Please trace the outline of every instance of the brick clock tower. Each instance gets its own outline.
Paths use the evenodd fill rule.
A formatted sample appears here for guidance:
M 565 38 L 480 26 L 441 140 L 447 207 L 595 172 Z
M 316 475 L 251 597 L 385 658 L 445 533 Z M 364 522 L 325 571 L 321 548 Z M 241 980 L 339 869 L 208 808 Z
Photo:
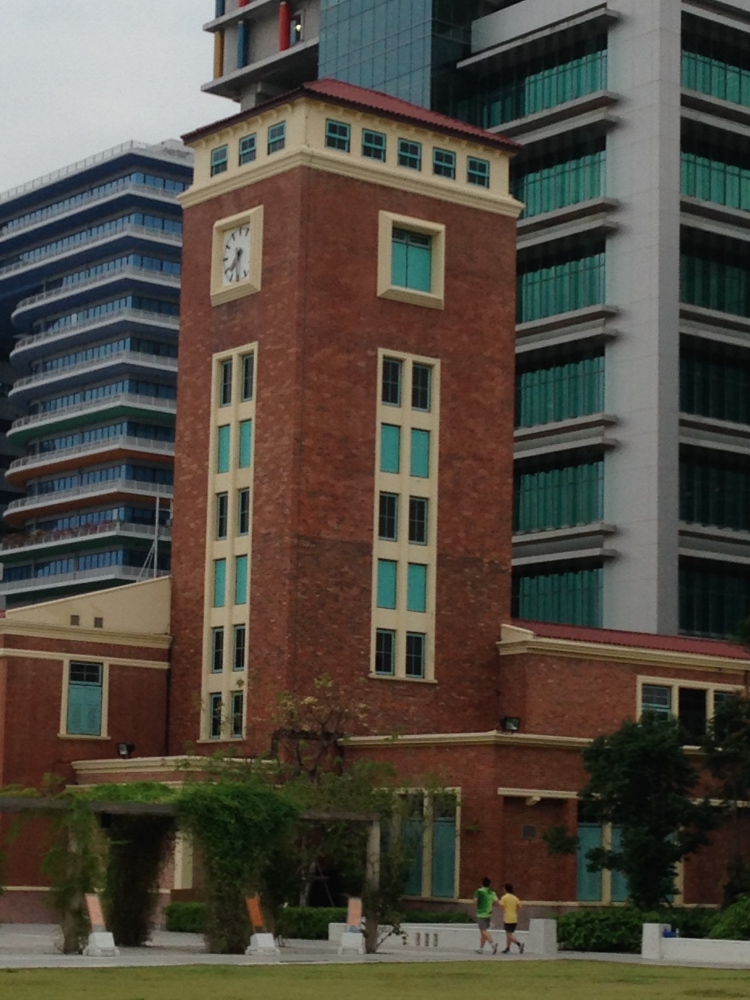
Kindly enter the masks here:
M 513 142 L 400 101 L 337 81 L 322 80 L 186 136 L 195 153 L 195 182 L 185 195 L 182 310 L 173 544 L 171 753 L 183 752 L 186 743 L 253 753 L 268 747 L 273 707 L 280 691 L 307 692 L 324 672 L 346 688 L 360 678 L 371 713 L 368 733 L 462 733 L 495 728 L 497 720 L 497 640 L 510 610 L 515 288 L 515 220 L 521 207 L 509 194 L 508 171 Z

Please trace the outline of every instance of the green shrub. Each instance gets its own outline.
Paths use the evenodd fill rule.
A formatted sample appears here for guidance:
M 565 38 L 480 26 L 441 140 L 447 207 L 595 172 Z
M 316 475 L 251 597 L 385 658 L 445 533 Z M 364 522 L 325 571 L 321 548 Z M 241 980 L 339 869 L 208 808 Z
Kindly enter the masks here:
M 328 923 L 345 923 L 347 912 L 345 908 L 323 907 L 286 907 L 280 911 L 276 926 L 276 933 L 280 936 L 288 939 L 293 938 L 311 940 L 328 940 Z
M 714 924 L 709 934 L 709 938 L 717 938 L 733 940 L 750 940 L 750 896 L 742 895 L 726 909 L 717 914 Z
M 444 910 L 435 911 L 419 910 L 407 910 L 402 917 L 403 923 L 467 923 L 471 924 L 475 923 L 474 918 L 465 912 Z
M 643 923 L 659 923 L 671 925 L 672 929 L 678 931 L 681 937 L 694 938 L 707 938 L 715 922 L 717 914 L 715 910 L 704 908 L 694 908 L 686 909 L 678 908 L 649 912 L 643 912 L 641 916 Z
M 166 930 L 180 932 L 203 933 L 206 914 L 206 907 L 204 903 L 196 902 L 174 902 L 165 907 Z
M 643 919 L 641 913 L 631 908 L 611 908 L 609 909 L 584 909 L 561 916 L 558 921 L 558 942 L 563 949 L 574 951 L 639 953 L 641 948 L 642 927 Z

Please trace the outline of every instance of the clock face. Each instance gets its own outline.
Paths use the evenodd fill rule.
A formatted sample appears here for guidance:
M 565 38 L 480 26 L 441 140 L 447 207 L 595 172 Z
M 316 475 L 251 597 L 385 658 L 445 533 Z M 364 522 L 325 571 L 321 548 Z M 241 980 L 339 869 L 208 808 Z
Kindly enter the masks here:
M 234 284 L 247 280 L 250 272 L 250 229 L 248 225 L 242 225 L 236 228 L 226 231 L 223 238 L 222 251 L 222 284 L 227 285 Z

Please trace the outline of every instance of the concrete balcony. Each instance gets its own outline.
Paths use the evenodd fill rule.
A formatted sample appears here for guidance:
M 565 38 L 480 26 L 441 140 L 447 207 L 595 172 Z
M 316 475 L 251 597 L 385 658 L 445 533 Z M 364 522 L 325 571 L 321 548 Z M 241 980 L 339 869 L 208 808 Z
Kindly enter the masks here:
M 18 403 L 55 390 L 57 383 L 62 383 L 65 388 L 73 388 L 78 385 L 91 383 L 91 374 L 98 372 L 103 376 L 125 373 L 134 369 L 144 369 L 151 374 L 165 372 L 176 374 L 178 364 L 176 358 L 127 350 L 122 350 L 108 355 L 53 370 L 38 373 L 18 379 L 14 384 L 9 396 Z
M 0 581 L 0 596 L 10 597 L 24 593 L 36 596 L 46 591 L 53 591 L 61 589 L 83 591 L 88 589 L 95 590 L 118 583 L 130 583 L 149 578 L 169 575 L 169 571 L 161 570 L 155 572 L 151 569 L 125 566 L 112 566 L 39 577 L 23 580 L 6 582 Z M 17 606 L 19 602 L 16 599 L 13 603 Z
M 58 330 L 49 331 L 19 338 L 9 358 L 14 365 L 28 364 L 36 358 L 49 354 L 51 350 L 57 350 L 67 342 L 73 342 L 77 345 L 101 339 L 102 337 L 117 334 L 120 330 L 131 333 L 154 331 L 174 333 L 175 339 L 179 331 L 179 317 L 170 315 L 131 308 L 123 308 L 93 319 L 70 325 Z
M 7 538 L 0 546 L 0 560 L 5 564 L 23 562 L 26 554 L 45 553 L 63 549 L 70 552 L 101 545 L 103 541 L 113 538 L 134 538 L 149 541 L 154 539 L 156 534 L 154 526 L 137 524 L 121 521 L 113 521 L 98 525 L 88 525 L 77 528 L 50 532 L 31 531 L 22 538 Z M 171 543 L 171 530 L 165 526 L 159 526 L 159 542 Z
M 6 479 L 9 483 L 22 486 L 28 479 L 37 477 L 48 472 L 75 468 L 101 461 L 105 458 L 124 458 L 132 456 L 173 459 L 175 446 L 173 442 L 155 440 L 124 435 L 119 435 L 93 442 L 88 442 L 62 449 L 23 456 L 12 461 L 6 473 Z
M 44 432 L 48 433 L 56 428 L 61 429 L 101 419 L 105 414 L 114 416 L 135 413 L 142 419 L 146 415 L 153 413 L 173 418 L 176 412 L 176 400 L 165 399 L 130 393 L 121 393 L 61 408 L 52 412 L 27 415 L 15 421 L 7 433 L 8 440 L 15 446 L 23 446 L 26 442 Z
M 157 497 L 168 503 L 173 499 L 173 486 L 120 478 L 42 494 L 25 496 L 11 502 L 6 509 L 3 516 L 9 524 L 20 525 L 30 517 L 38 517 L 44 512 L 53 512 L 66 509 L 75 509 L 92 506 L 105 500 L 109 502 L 121 498 L 139 497 L 156 500 Z

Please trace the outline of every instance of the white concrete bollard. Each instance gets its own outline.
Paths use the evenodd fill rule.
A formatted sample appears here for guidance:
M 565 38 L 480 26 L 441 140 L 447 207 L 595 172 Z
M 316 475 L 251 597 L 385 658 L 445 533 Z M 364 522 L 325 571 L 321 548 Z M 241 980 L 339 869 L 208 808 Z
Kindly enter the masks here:
M 278 960 L 280 959 L 280 952 L 275 940 L 274 935 L 266 932 L 257 932 L 251 936 L 250 943 L 245 953 L 257 957 L 263 957 Z
M 557 935 L 557 920 L 551 919 L 531 918 L 529 925 L 529 930 L 526 947 L 530 953 L 545 955 L 556 955 L 558 950 Z
M 364 935 L 358 930 L 347 930 L 342 934 L 338 954 L 342 955 L 345 951 L 360 954 L 365 954 Z
M 644 923 L 642 930 L 642 940 L 641 953 L 642 957 L 654 960 L 660 960 L 663 956 L 663 939 L 664 930 L 669 928 L 668 924 Z
M 106 957 L 119 955 L 119 951 L 116 947 L 112 933 L 107 931 L 96 931 L 89 934 L 88 942 L 83 954 L 90 957 Z

